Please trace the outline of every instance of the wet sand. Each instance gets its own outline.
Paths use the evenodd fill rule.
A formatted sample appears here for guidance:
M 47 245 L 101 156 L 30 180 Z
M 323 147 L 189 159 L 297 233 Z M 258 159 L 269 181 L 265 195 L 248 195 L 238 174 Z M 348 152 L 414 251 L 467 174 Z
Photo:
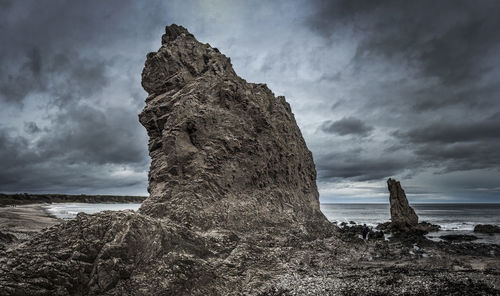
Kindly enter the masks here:
M 13 207 L 12 206 L 0 207 L 0 230 L 7 230 L 11 232 L 37 232 L 47 227 L 60 223 L 62 220 L 56 218 L 50 215 L 43 207 L 46 204 L 31 204 L 27 205 L 20 205 Z

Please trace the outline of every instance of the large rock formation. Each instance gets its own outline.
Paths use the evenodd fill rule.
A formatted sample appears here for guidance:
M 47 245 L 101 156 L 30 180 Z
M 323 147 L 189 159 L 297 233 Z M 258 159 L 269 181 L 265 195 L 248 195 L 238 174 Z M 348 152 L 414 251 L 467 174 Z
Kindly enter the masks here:
M 415 212 L 410 206 L 407 199 L 404 191 L 401 186 L 400 182 L 393 179 L 389 178 L 387 182 L 390 195 L 390 204 L 391 222 L 397 224 L 408 225 L 413 227 L 418 224 L 418 217 Z
M 142 75 L 142 85 L 148 93 L 147 104 L 139 117 L 149 136 L 149 150 L 152 161 L 149 176 L 149 188 L 150 196 L 143 204 L 139 212 L 158 218 L 168 218 L 202 229 L 221 227 L 226 229 L 245 230 L 274 226 L 301 227 L 309 231 L 327 222 L 320 210 L 316 182 L 316 173 L 311 153 L 307 147 L 288 104 L 283 97 L 275 97 L 265 84 L 248 83 L 236 75 L 228 58 L 208 44 L 199 43 L 184 27 L 173 25 L 166 28 L 166 32 L 162 37 L 162 47 L 156 52 L 149 53 Z
M 200 43 L 183 27 L 173 25 L 166 28 L 159 51 L 148 54 L 142 77 L 142 85 L 149 95 L 139 121 L 145 126 L 150 137 L 149 149 L 152 160 L 149 176 L 149 196 L 138 212 L 105 212 L 94 215 L 79 214 L 75 220 L 51 227 L 27 242 L 0 254 L 0 295 L 230 295 L 255 294 L 273 277 L 293 268 L 303 261 L 300 248 L 310 241 L 333 233 L 333 228 L 320 211 L 314 163 L 288 105 L 283 97 L 276 98 L 265 85 L 248 83 L 236 75 L 228 58 L 207 44 Z M 334 248 L 336 239 L 328 245 Z

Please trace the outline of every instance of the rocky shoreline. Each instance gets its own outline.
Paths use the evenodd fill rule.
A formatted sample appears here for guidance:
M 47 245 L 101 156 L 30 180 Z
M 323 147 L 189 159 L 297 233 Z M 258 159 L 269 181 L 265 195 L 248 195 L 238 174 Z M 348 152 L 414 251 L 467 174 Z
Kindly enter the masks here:
M 346 224 L 330 237 L 312 240 L 304 239 L 301 233 L 290 231 L 286 236 L 258 231 L 250 235 L 236 232 L 221 232 L 201 235 L 186 228 L 176 228 L 177 235 L 191 237 L 187 242 L 179 237 L 169 237 L 174 241 L 190 248 L 205 260 L 199 261 L 186 257 L 183 264 L 168 267 L 177 277 L 182 275 L 199 287 L 183 284 L 177 287 L 176 293 L 165 295 L 198 295 L 204 293 L 208 295 L 400 295 L 404 292 L 408 295 L 498 295 L 500 282 L 500 245 L 468 243 L 434 242 L 422 236 L 397 236 L 386 239 L 374 237 L 365 241 L 354 231 L 347 231 L 343 228 L 358 228 Z M 92 247 L 87 243 L 81 245 L 82 241 L 70 231 L 78 224 L 95 234 L 91 221 L 99 221 L 100 228 L 108 228 L 112 218 L 120 217 L 119 223 L 130 226 L 142 220 L 137 214 L 126 211 L 115 213 L 108 212 L 93 215 L 79 214 L 77 220 L 64 222 L 56 227 L 64 237 L 66 248 L 49 251 L 45 249 L 38 250 L 37 245 L 48 239 L 55 228 L 51 227 L 29 237 L 10 244 L 8 250 L 0 252 L 0 264 L 10 270 L 10 276 L 27 276 L 25 264 L 43 258 L 60 258 L 57 264 L 63 264 L 67 260 L 74 260 L 84 254 L 76 252 L 83 246 Z M 218 275 L 231 283 L 217 282 L 216 287 L 204 288 L 197 278 L 206 276 L 207 262 L 213 269 L 210 277 Z M 7 284 L 4 272 L 0 286 L 16 296 L 19 291 Z M 45 295 L 50 291 L 56 295 L 67 295 L 66 291 L 58 294 L 51 290 L 40 289 L 38 294 L 31 290 L 32 295 Z M 111 278 L 101 278 L 101 284 L 114 282 L 110 273 Z M 45 276 L 38 269 L 31 280 Z M 247 284 L 242 286 L 241 278 L 246 278 Z M 68 295 L 80 295 L 74 291 Z M 147 280 L 143 285 L 151 285 Z M 88 293 L 96 296 L 101 293 Z M 44 286 L 51 287 L 47 281 Z M 219 256 L 225 259 L 219 262 Z

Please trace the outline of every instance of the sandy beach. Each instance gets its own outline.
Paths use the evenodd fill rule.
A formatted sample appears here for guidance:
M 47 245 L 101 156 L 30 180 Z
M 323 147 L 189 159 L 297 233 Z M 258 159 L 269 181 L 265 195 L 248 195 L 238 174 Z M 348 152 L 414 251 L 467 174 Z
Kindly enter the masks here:
M 61 220 L 51 216 L 47 213 L 43 207 L 46 204 L 32 204 L 28 205 L 24 205 L 0 207 L 0 230 L 7 230 L 11 232 L 37 232 L 47 227 L 60 223 Z

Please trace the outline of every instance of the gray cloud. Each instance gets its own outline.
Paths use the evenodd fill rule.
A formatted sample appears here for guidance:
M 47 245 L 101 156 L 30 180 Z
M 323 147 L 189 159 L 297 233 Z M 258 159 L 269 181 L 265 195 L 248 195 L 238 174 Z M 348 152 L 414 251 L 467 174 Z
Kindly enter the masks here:
M 435 122 L 429 125 L 422 127 L 415 128 L 403 133 L 399 132 L 394 133 L 395 136 L 414 144 L 427 143 L 448 143 L 469 142 L 485 140 L 500 140 L 500 114 L 495 114 L 494 116 L 478 121 L 460 121 L 452 123 L 442 122 Z
M 373 129 L 373 127 L 369 126 L 365 123 L 357 118 L 351 117 L 346 117 L 334 122 L 330 121 L 326 121 L 320 126 L 321 130 L 327 133 L 334 133 L 340 135 L 355 135 L 363 137 L 368 136 Z
M 440 123 L 438 122 L 422 127 L 411 129 L 405 132 L 395 132 L 394 136 L 408 145 L 407 147 L 422 159 L 429 165 L 441 169 L 441 173 L 448 172 L 479 169 L 499 170 L 500 158 L 500 151 L 498 148 L 500 145 L 500 116 L 497 114 L 479 121 L 472 122 L 464 121 L 452 123 Z
M 114 125 L 120 125 L 120 121 L 112 118 L 95 118 L 102 117 L 102 113 L 88 110 L 80 110 L 79 120 L 92 120 L 84 124 L 80 124 L 76 121 L 61 128 L 57 134 L 43 134 L 42 138 L 34 143 L 25 137 L 12 135 L 8 129 L 0 129 L 0 160 L 2 164 L 2 169 L 0 173 L 0 188 L 7 192 L 31 192 L 92 193 L 105 192 L 111 188 L 118 191 L 126 187 L 130 192 L 143 193 L 133 186 L 146 186 L 146 173 L 145 168 L 148 162 L 147 155 L 142 145 L 146 140 L 141 131 L 133 130 L 126 131 L 127 125 L 118 128 Z M 111 128 L 115 132 L 113 137 L 111 132 L 104 131 Z
M 25 122 L 24 125 L 24 131 L 29 134 L 34 134 L 40 132 L 41 130 L 35 122 L 29 121 L 31 122 Z
M 140 85 L 139 78 L 145 55 L 153 44 L 150 38 L 165 25 L 163 21 L 157 21 L 166 15 L 160 1 L 143 4 L 128 1 L 61 1 L 46 3 L 35 1 L 2 1 L 0 15 L 0 41 L 3 45 L 0 49 L 0 105 L 2 109 L 0 159 L 2 170 L 0 177 L 0 191 L 90 193 L 146 192 L 149 159 L 147 155 L 147 136 L 137 120 L 145 94 Z
M 370 157 L 357 159 L 350 156 L 334 153 L 319 158 L 317 168 L 320 181 L 326 181 L 335 182 L 341 179 L 348 179 L 356 181 L 363 181 L 384 179 L 402 173 L 410 167 L 410 162 L 403 159 L 392 159 L 389 155 L 383 158 L 374 159 Z
M 341 118 L 346 114 L 352 114 L 373 126 L 372 136 L 361 141 L 357 139 L 321 139 L 330 142 L 330 147 L 342 147 L 345 153 L 324 150 L 327 144 L 314 141 L 320 176 L 323 180 L 375 181 L 388 176 L 397 176 L 409 179 L 411 184 L 430 181 L 426 176 L 431 175 L 443 180 L 462 172 L 477 182 L 473 175 L 488 174 L 500 177 L 499 167 L 500 161 L 499 152 L 500 138 L 498 116 L 500 91 L 497 77 L 500 73 L 500 61 L 495 55 L 500 49 L 499 21 L 500 4 L 495 1 L 484 1 L 479 4 L 468 1 L 420 1 L 416 2 L 394 1 L 341 1 L 316 1 L 311 13 L 304 23 L 310 30 L 323 38 L 332 47 L 341 45 L 344 40 L 354 50 L 348 63 L 342 68 L 332 68 L 321 76 L 336 86 L 337 102 L 329 118 Z M 448 185 L 431 182 L 428 191 L 445 192 L 453 191 Z M 331 120 L 319 124 L 320 129 L 337 133 Z M 490 178 L 488 188 L 496 188 L 499 184 Z M 361 147 L 363 152 L 355 156 L 352 147 Z
M 43 157 L 58 158 L 70 162 L 75 160 L 89 164 L 103 165 L 108 164 L 146 165 L 148 163 L 144 145 L 147 141 L 143 128 L 130 119 L 136 116 L 134 110 L 118 107 L 101 110 L 83 105 L 76 105 L 69 108 L 52 119 L 52 125 L 51 132 L 46 134 L 36 142 L 36 149 Z
M 76 52 L 49 53 L 42 58 L 39 50 L 35 48 L 26 53 L 21 57 L 27 60 L 22 66 L 15 70 L 10 71 L 8 74 L 3 76 L 0 85 L 0 99 L 10 102 L 22 103 L 28 95 L 45 95 L 51 98 L 48 102 L 58 105 L 66 104 L 74 100 L 79 100 L 83 98 L 92 96 L 100 91 L 109 83 L 106 68 L 109 67 L 111 62 L 104 60 L 101 56 L 94 59 L 80 57 Z

